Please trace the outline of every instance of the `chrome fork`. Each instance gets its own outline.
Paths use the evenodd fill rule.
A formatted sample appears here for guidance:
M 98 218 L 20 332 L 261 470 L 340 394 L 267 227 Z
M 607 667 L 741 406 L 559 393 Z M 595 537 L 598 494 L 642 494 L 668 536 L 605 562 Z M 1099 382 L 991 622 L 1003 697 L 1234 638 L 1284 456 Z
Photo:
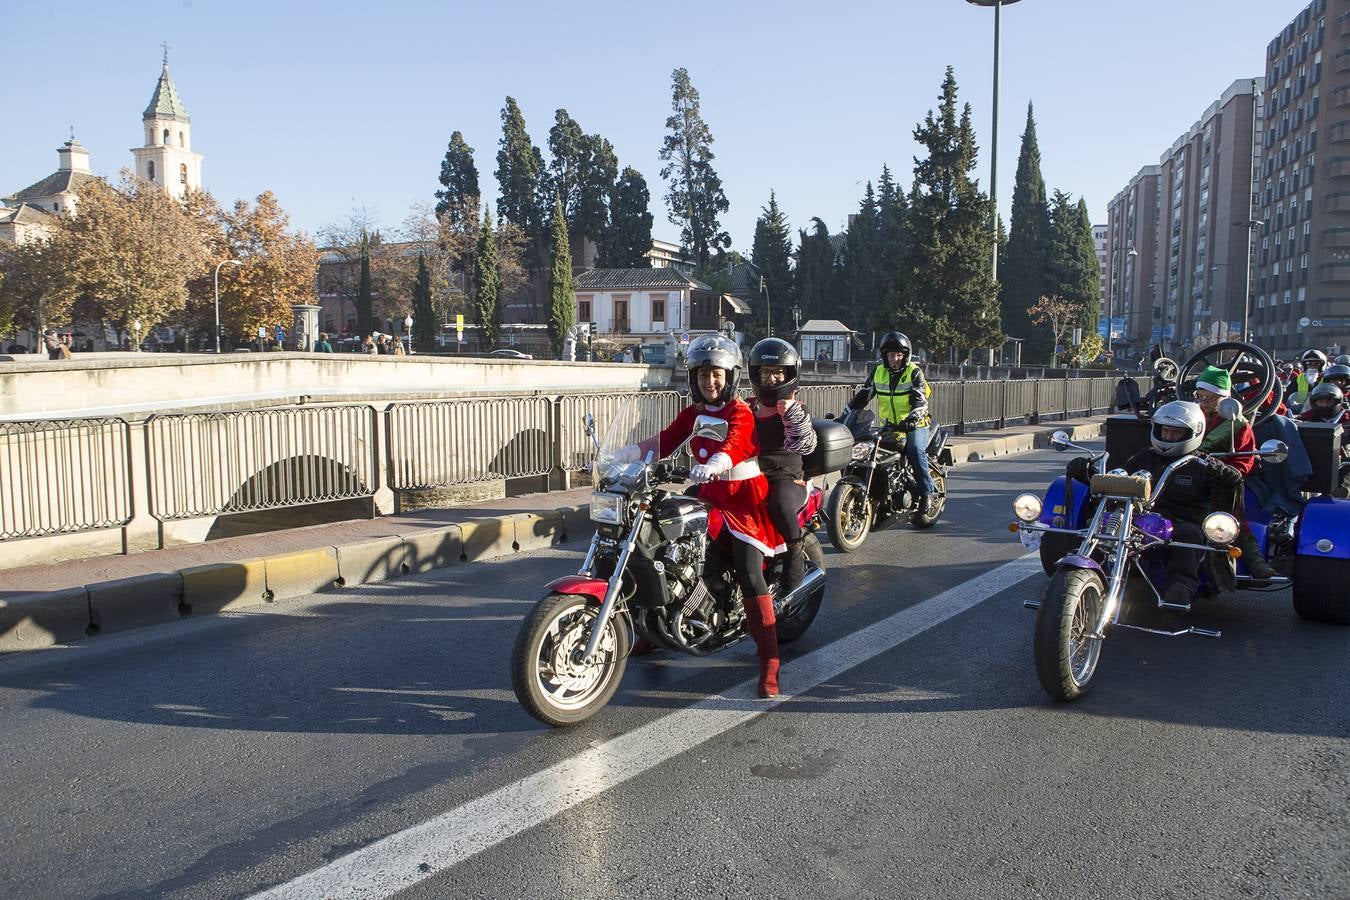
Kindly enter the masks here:
M 603 632 L 619 595 L 622 576 L 631 553 L 635 547 L 638 535 L 648 512 L 644 509 L 639 509 L 616 563 L 615 569 L 608 583 L 605 597 L 601 604 L 585 647 L 576 661 L 580 663 L 587 663 L 596 652 Z

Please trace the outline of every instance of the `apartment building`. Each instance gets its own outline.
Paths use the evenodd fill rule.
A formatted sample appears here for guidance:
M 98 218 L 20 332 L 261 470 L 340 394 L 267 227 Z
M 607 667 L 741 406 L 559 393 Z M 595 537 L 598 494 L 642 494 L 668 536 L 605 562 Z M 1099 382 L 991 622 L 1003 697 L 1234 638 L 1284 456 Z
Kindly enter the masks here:
M 1119 341 L 1125 356 L 1138 356 L 1153 344 L 1161 344 L 1168 355 L 1181 358 L 1213 342 L 1241 338 L 1247 317 L 1249 258 L 1253 242 L 1254 183 L 1264 160 L 1262 142 L 1252 137 L 1263 132 L 1262 78 L 1245 78 L 1234 81 L 1160 157 L 1158 165 L 1145 167 L 1108 206 L 1108 276 L 1104 304 L 1123 320 Z
M 1092 235 L 1100 273 L 1099 296 L 1103 298 L 1106 296 L 1107 284 L 1107 232 L 1108 226 L 1104 224 L 1092 225 Z
M 1342 353 L 1350 342 L 1350 0 L 1313 0 L 1267 46 L 1264 96 L 1268 112 L 1260 143 L 1265 155 L 1259 172 L 1256 219 L 1261 220 L 1256 239 L 1252 338 L 1279 356 L 1289 357 L 1309 347 Z M 1320 104 L 1322 88 L 1328 89 L 1328 104 Z

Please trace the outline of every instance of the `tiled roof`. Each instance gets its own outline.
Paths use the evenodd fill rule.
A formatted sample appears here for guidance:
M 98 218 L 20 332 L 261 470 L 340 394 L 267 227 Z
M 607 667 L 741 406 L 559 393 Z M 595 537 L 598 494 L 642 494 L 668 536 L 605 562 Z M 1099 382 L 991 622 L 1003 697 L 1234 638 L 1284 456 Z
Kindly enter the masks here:
M 12 203 L 47 197 L 64 192 L 74 192 L 83 184 L 98 177 L 91 173 L 72 170 L 61 170 L 14 194 L 3 198 L 5 202 Z
M 690 289 L 710 291 L 711 287 L 701 282 L 683 275 L 673 268 L 655 268 L 605 269 L 589 269 L 577 275 L 574 280 L 574 290 L 652 289 Z
M 168 64 L 166 62 L 150 102 L 143 115 L 143 119 L 166 118 L 188 123 L 190 119 L 187 114 L 170 76 Z
M 837 333 L 852 334 L 852 330 L 838 320 L 814 319 L 803 324 L 800 328 L 800 333 Z
M 33 205 L 22 203 L 15 207 L 0 207 L 0 224 L 8 223 L 28 225 L 35 224 L 53 224 L 57 217 L 53 214 Z

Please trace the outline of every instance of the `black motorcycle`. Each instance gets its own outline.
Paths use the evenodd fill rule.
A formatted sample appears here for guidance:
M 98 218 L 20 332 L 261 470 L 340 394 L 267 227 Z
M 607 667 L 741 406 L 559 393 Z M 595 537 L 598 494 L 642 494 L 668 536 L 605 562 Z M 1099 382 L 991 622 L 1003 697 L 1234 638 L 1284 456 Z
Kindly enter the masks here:
M 853 552 L 861 546 L 870 531 L 895 516 L 905 515 L 916 528 L 928 528 L 936 522 L 945 508 L 947 472 L 954 463 L 953 454 L 946 448 L 947 434 L 944 428 L 934 427 L 925 453 L 934 484 L 936 500 L 930 513 L 920 509 L 920 488 L 918 480 L 904 452 L 904 443 L 909 434 L 891 425 L 879 425 L 873 411 L 849 409 L 840 420 L 854 435 L 852 459 L 843 470 L 826 503 L 825 516 L 828 533 L 833 544 L 842 552 Z

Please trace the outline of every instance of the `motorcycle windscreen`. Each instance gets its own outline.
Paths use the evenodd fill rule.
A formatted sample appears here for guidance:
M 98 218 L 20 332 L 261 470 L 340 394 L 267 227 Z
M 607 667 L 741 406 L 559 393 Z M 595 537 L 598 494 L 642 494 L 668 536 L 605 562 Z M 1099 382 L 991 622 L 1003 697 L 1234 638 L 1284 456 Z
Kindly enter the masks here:
M 592 474 L 596 484 L 619 467 L 633 463 L 631 458 L 620 451 L 637 445 L 644 458 L 648 450 L 657 451 L 653 455 L 654 460 L 658 456 L 657 439 L 659 432 L 678 414 L 678 408 L 672 404 L 668 395 L 660 394 L 630 396 L 599 396 L 586 399 L 587 406 L 593 410 L 598 428 L 602 424 L 606 430 L 592 463 Z M 588 445 L 590 440 L 578 434 Z

